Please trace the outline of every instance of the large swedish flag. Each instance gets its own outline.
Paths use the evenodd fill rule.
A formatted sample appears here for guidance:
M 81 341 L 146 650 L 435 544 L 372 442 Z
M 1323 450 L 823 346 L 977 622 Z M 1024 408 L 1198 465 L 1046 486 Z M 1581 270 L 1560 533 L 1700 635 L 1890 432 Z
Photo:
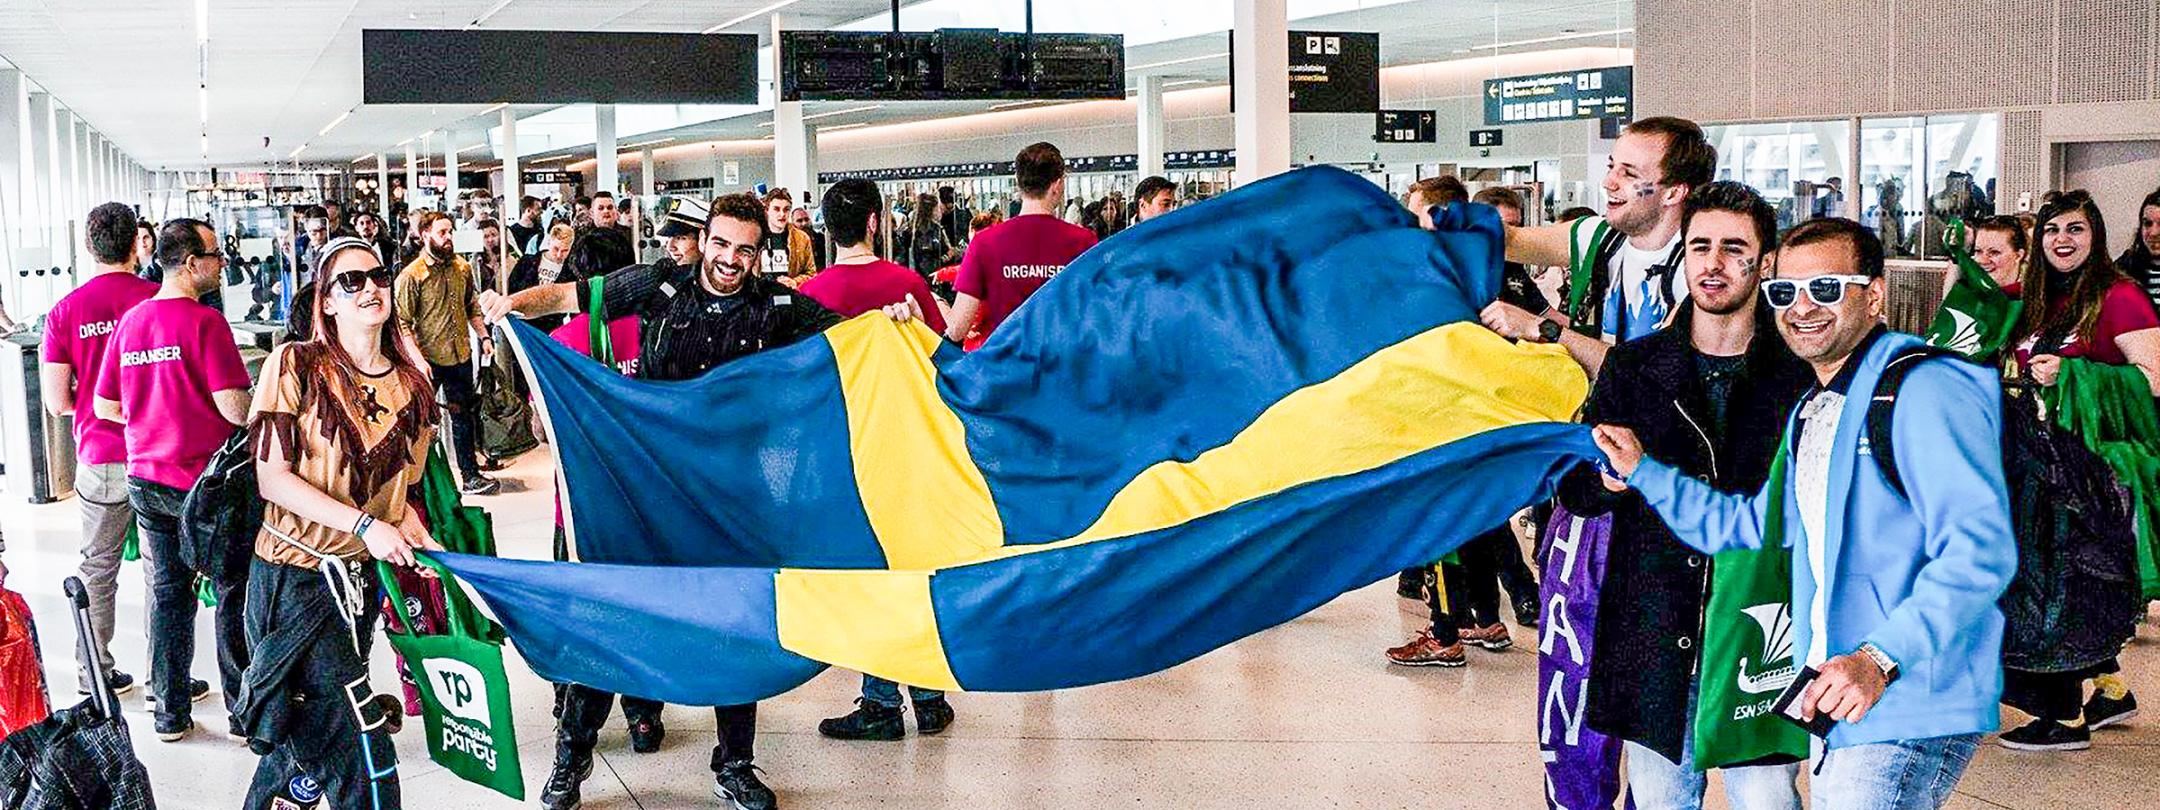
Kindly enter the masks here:
M 1430 562 L 1544 494 L 1558 471 L 1595 452 L 1582 428 L 1565 424 L 1587 392 L 1583 373 L 1557 348 L 1513 345 L 1481 327 L 1476 314 L 1497 290 L 1501 231 L 1491 208 L 1459 205 L 1442 211 L 1436 236 L 1365 179 L 1324 167 L 1277 177 L 1129 229 L 1084 255 L 1010 319 L 981 351 L 964 356 L 921 327 L 866 314 L 805 343 L 734 362 L 692 382 L 631 381 L 520 326 L 519 339 L 551 425 L 568 493 L 569 523 L 582 564 L 444 556 L 486 599 L 541 676 L 684 704 L 732 704 L 786 692 L 830 663 L 929 688 L 1012 691 L 1071 687 L 1150 674 L 1291 618 L 1402 568 Z

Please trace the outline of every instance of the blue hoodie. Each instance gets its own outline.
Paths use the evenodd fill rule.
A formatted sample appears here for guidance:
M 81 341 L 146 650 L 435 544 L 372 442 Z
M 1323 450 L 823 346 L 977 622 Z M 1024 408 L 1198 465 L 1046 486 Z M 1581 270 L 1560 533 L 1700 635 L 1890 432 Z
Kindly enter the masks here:
M 1895 449 L 1910 497 L 1898 496 L 1871 457 L 1863 435 L 1870 395 L 1890 357 L 1923 342 L 1911 335 L 1879 332 L 1858 349 L 1830 460 L 1824 569 L 1832 574 L 1826 604 L 1827 628 L 1813 627 L 1811 605 L 1818 586 L 1812 575 L 1793 476 L 1786 476 L 1783 537 L 1793 550 L 1794 650 L 1808 651 L 1815 633 L 1826 632 L 1829 656 L 1845 655 L 1869 641 L 1898 663 L 1900 675 L 1860 723 L 1837 723 L 1827 740 L 1829 748 L 1991 731 L 1998 727 L 2004 618 L 1996 604 L 2016 569 L 2016 552 L 2001 461 L 2000 383 L 1994 371 L 1964 362 L 1929 360 L 1914 368 L 1901 387 L 1891 426 Z M 1654 459 L 1645 459 L 1628 481 L 1664 517 L 1680 541 L 1705 553 L 1762 546 L 1768 491 L 1750 496 L 1724 494 Z M 1797 447 L 1797 419 L 1788 418 L 1789 446 Z

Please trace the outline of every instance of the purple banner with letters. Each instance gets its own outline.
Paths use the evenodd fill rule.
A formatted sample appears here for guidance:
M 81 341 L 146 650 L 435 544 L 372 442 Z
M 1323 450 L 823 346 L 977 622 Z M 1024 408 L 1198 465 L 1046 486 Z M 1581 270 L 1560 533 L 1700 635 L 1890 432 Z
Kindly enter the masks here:
M 1557 507 L 1548 526 L 1542 566 L 1543 622 L 1539 631 L 1539 747 L 1545 767 L 1547 806 L 1559 810 L 1610 809 L 1619 795 L 1621 742 L 1590 730 L 1585 722 L 1587 689 L 1600 587 L 1606 571 L 1606 556 L 1612 524 L 1610 515 L 1585 520 Z

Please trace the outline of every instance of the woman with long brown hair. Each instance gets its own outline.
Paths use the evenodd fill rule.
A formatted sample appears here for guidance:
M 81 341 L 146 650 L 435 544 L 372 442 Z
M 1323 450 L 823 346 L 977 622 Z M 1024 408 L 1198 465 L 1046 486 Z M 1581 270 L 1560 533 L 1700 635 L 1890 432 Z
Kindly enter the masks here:
M 2064 358 L 2082 358 L 2111 365 L 2134 365 L 2144 374 L 2153 393 L 2160 396 L 2160 319 L 2143 290 L 2106 255 L 2106 229 L 2100 210 L 2087 192 L 2078 189 L 2053 197 L 2040 211 L 2020 287 L 2025 306 L 2011 340 L 2022 370 L 2043 386 L 2056 384 Z
M 248 807 L 267 806 L 270 795 L 301 773 L 320 781 L 329 807 L 383 809 L 401 806 L 390 735 L 400 722 L 398 699 L 367 688 L 367 653 L 380 598 L 372 559 L 412 567 L 415 549 L 436 548 L 408 491 L 421 480 L 438 413 L 425 363 L 394 315 L 393 272 L 367 241 L 336 238 L 324 247 L 311 339 L 282 346 L 267 359 L 255 396 L 249 425 L 260 492 L 267 504 L 250 571 L 246 633 L 253 655 L 240 717 L 252 747 L 264 754 L 250 791 Z
M 2135 366 L 2144 385 L 2112 383 L 2111 402 L 2127 397 L 2134 405 L 2160 390 L 2160 316 L 2137 283 L 2126 276 L 2106 254 L 2106 228 L 2100 211 L 2086 191 L 2078 190 L 2049 197 L 2036 218 L 2019 292 L 2025 305 L 2008 344 L 2015 351 L 2010 373 L 2050 389 L 2063 383 L 2066 362 L 2089 363 L 2118 367 Z M 2135 699 L 2120 676 L 2119 662 L 2113 658 L 2055 673 L 2006 668 L 2003 702 L 2035 716 L 2033 721 L 2000 736 L 2003 746 L 2020 750 L 2077 750 L 2090 747 L 2091 731 L 2128 720 L 2137 711 Z M 2101 621 L 2077 615 L 2120 608 L 2112 604 L 2086 609 L 2074 599 L 2066 607 L 2065 621 Z M 2085 435 L 2088 446 L 2123 438 Z M 2083 685 L 2089 679 L 2096 684 L 2092 698 L 2085 699 Z M 2081 397 L 2062 397 L 2060 389 L 2052 399 L 2075 404 Z M 2127 479 L 2123 483 L 2137 489 L 2138 481 Z

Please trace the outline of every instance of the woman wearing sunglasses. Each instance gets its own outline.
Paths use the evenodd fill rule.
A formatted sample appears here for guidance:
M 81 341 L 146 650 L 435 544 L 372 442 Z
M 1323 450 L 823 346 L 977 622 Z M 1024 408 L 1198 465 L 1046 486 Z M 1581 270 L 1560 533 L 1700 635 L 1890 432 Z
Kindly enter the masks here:
M 2053 197 L 2040 209 L 2021 281 L 2024 309 L 2008 344 L 2016 349 L 2009 374 L 2050 388 L 2064 383 L 2066 365 L 2079 364 L 2076 384 L 2096 396 L 2142 404 L 2146 396 L 2160 391 L 2160 318 L 2138 284 L 2127 277 L 2105 253 L 2106 233 L 2101 213 L 2087 192 L 2079 190 Z M 2136 711 L 2136 701 L 2119 675 L 2119 663 L 2113 658 L 2065 672 L 2038 673 L 2006 668 L 2004 703 L 2036 716 L 2032 722 L 2002 735 L 2001 744 L 2018 750 L 2076 750 L 2090 747 L 2090 732 L 2128 720 Z M 2088 397 L 2077 395 L 2058 398 L 2062 408 L 2072 408 Z M 2093 680 L 2097 686 L 2090 700 L 2083 700 L 2083 682 Z M 2122 438 L 2086 435 L 2088 445 Z M 2122 481 L 2137 489 L 2135 476 Z M 2084 613 L 2074 600 L 2068 608 Z
M 399 700 L 367 688 L 367 651 L 380 598 L 372 559 L 412 567 L 414 549 L 437 549 L 407 494 L 420 480 L 438 413 L 418 348 L 393 317 L 392 273 L 367 241 L 345 236 L 325 244 L 311 339 L 285 345 L 268 357 L 253 403 L 250 424 L 260 490 L 267 504 L 263 529 L 254 542 L 246 629 L 254 657 L 247 678 L 251 697 L 241 709 L 252 745 L 269 746 L 250 790 L 248 807 L 267 806 L 270 794 L 303 772 L 321 782 L 328 807 L 390 809 L 401 806 L 390 736 L 398 720 Z

